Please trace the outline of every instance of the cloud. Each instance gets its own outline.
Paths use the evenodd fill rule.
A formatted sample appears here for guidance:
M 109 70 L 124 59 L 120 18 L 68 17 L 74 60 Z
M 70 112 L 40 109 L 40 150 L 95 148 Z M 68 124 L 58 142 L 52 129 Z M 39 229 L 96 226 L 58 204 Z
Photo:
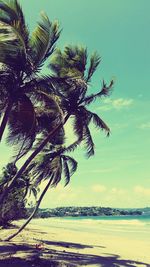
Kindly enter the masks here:
M 113 107 L 117 109 L 123 108 L 124 107 L 128 107 L 132 105 L 133 101 L 133 99 L 128 99 L 118 98 L 120 99 L 113 100 L 112 103 Z
M 101 193 L 106 191 L 107 190 L 105 186 L 104 185 L 96 184 L 92 186 L 92 191 L 97 193 Z
M 66 187 L 62 186 L 64 185 L 60 183 L 56 188 L 49 188 L 41 204 L 42 209 L 43 208 L 52 207 L 50 208 L 61 206 L 71 206 L 69 205 L 75 206 L 79 199 L 80 199 L 84 192 L 84 188 L 80 187 L 78 187 L 74 188 L 69 185 Z M 41 193 L 46 184 L 46 182 L 43 182 L 40 187 L 41 191 Z
M 142 124 L 137 128 L 144 129 L 150 129 L 150 122 L 147 122 Z
M 138 194 L 146 196 L 150 196 L 150 188 L 146 188 L 142 186 L 138 185 L 134 187 L 134 191 L 137 195 Z
M 116 195 L 123 195 L 127 192 L 123 189 L 121 189 L 119 188 L 113 187 L 111 190 L 111 194 L 112 193 Z
M 88 186 L 75 186 L 71 185 L 71 184 L 64 188 L 63 184 L 59 184 L 56 188 L 50 188 L 42 201 L 41 208 L 45 208 L 49 207 L 50 208 L 64 206 L 106 206 L 122 208 L 133 207 L 147 206 L 148 200 L 150 196 L 150 189 L 140 185 L 136 185 L 131 188 L 125 188 L 121 186 L 119 187 L 114 185 L 112 188 L 110 185 L 101 184 L 97 182 L 95 184 Z M 45 188 L 46 182 L 42 182 L 41 189 Z
M 121 109 L 130 107 L 133 103 L 133 99 L 128 99 L 118 98 L 113 100 L 111 99 L 106 99 L 103 101 L 104 105 L 100 107 L 97 108 L 97 110 L 100 110 L 107 111 L 112 109 L 119 110 Z

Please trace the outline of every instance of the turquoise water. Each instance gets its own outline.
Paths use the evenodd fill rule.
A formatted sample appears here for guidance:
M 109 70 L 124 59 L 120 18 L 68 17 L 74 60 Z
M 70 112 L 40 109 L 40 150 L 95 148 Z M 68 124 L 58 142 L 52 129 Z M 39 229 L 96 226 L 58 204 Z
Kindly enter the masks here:
M 128 215 L 130 216 L 89 216 L 73 217 L 62 217 L 63 219 L 68 220 L 85 220 L 89 219 L 96 220 L 104 220 L 109 221 L 111 220 L 116 221 L 120 220 L 118 221 L 127 220 L 125 221 L 132 220 L 136 220 L 136 219 L 140 221 L 144 221 L 148 223 L 149 222 L 150 224 L 150 215 L 142 215 L 138 216 L 140 215 L 135 216 L 137 215 L 132 216 Z
M 51 227 L 69 230 L 86 232 L 89 233 L 95 233 L 101 235 L 109 234 L 110 238 L 112 236 L 121 236 L 125 237 L 126 236 L 129 238 L 139 240 L 149 240 L 150 242 L 150 216 L 100 216 L 66 217 L 59 217 L 44 219 L 34 219 L 31 224 L 38 225 L 48 228 L 46 227 Z

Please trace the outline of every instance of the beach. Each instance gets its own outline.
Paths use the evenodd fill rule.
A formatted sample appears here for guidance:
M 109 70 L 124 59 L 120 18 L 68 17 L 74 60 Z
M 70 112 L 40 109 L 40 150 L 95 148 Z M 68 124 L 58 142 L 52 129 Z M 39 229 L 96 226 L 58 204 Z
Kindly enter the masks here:
M 0 266 L 50 266 L 100 266 L 104 267 L 109 266 L 142 266 L 140 267 L 150 266 L 150 258 L 149 254 L 150 246 L 149 232 L 146 232 L 147 229 L 144 224 L 137 220 L 128 221 L 124 220 L 120 223 L 120 221 L 96 221 L 88 219 L 86 220 L 80 220 L 76 219 L 66 220 L 62 218 L 51 218 L 49 219 L 34 219 L 30 225 L 19 235 L 9 242 L 0 242 Z M 1 238 L 2 240 L 17 229 L 9 229 L 1 230 Z M 17 225 L 21 225 L 22 221 L 14 223 Z M 134 228 L 136 232 L 132 232 Z

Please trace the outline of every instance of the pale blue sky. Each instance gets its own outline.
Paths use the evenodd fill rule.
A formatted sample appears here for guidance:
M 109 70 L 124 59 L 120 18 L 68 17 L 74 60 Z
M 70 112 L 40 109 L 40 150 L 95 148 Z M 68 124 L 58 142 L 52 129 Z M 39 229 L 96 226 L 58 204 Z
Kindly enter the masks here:
M 115 84 L 113 92 L 110 98 L 101 102 L 97 101 L 91 108 L 97 112 L 108 124 L 112 130 L 112 134 L 109 139 L 105 138 L 104 133 L 96 132 L 94 128 L 93 134 L 96 146 L 96 155 L 88 161 L 80 149 L 74 154 L 79 163 L 78 171 L 72 178 L 70 185 L 64 189 L 61 185 L 55 190 L 50 190 L 44 200 L 42 207 L 49 207 L 75 205 L 94 205 L 120 207 L 141 207 L 149 205 L 150 193 L 150 86 L 150 0 L 76 0 L 44 0 L 40 1 L 34 0 L 20 0 L 30 29 L 34 27 L 39 18 L 39 14 L 41 10 L 45 11 L 51 20 L 58 19 L 63 30 L 59 41 L 58 46 L 62 48 L 67 44 L 79 44 L 87 46 L 89 54 L 96 49 L 102 58 L 101 64 L 93 79 L 92 90 L 99 90 L 103 78 L 108 82 L 115 77 Z M 1 146 L 3 151 L 3 155 L 0 161 L 0 167 L 4 164 L 9 157 L 10 150 L 3 144 Z M 67 127 L 67 128 L 71 137 L 70 127 Z

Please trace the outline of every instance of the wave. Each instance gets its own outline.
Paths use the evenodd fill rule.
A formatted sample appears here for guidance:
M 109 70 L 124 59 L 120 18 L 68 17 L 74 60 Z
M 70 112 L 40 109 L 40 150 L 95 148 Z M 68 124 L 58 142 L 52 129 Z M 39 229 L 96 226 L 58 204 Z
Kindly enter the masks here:
M 57 225 L 60 224 L 68 225 L 89 226 L 91 225 L 99 227 L 105 226 L 112 227 L 110 226 L 123 227 L 137 227 L 135 228 L 139 227 L 150 226 L 150 221 L 146 221 L 138 219 L 131 219 L 133 220 L 125 219 L 116 219 L 118 220 L 112 219 L 99 219 L 101 220 L 95 219 L 82 219 L 71 217 L 73 218 L 67 218 L 57 217 L 59 218 L 55 218 L 37 219 L 33 220 L 38 222 L 37 223 L 42 225 L 48 224 L 46 225 L 53 223 Z

